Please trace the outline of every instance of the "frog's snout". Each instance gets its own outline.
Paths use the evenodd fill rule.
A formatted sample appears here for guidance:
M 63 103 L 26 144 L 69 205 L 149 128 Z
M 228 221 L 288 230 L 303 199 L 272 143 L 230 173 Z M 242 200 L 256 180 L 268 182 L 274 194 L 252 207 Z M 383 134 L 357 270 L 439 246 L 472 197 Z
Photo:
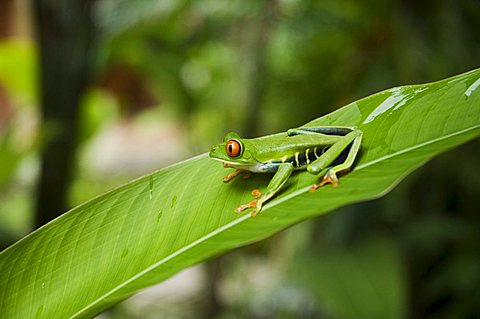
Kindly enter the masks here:
M 213 146 L 210 151 L 209 154 L 209 156 L 211 156 L 218 150 L 218 146 Z

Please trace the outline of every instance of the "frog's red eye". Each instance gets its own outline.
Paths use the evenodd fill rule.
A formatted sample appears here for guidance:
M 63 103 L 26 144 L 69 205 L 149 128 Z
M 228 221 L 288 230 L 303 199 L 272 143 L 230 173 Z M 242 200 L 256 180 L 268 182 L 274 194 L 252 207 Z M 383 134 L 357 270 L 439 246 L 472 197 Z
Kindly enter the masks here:
M 241 153 L 241 145 L 238 140 L 230 139 L 226 144 L 226 153 L 231 157 L 236 157 L 240 155 Z

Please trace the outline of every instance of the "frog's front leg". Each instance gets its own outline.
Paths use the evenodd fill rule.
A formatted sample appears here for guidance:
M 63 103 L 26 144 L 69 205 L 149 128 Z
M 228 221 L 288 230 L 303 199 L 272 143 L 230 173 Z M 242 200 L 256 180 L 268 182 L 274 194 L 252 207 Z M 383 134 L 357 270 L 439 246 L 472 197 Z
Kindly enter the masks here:
M 223 178 L 224 183 L 225 182 L 228 182 L 237 176 L 241 174 L 244 174 L 244 179 L 248 179 L 251 175 L 251 173 L 250 172 L 245 170 L 238 169 Z
M 338 185 L 338 180 L 337 173 L 351 168 L 361 145 L 362 133 L 360 130 L 355 130 L 346 135 L 345 138 L 334 144 L 321 156 L 313 162 L 307 168 L 308 172 L 316 175 L 333 163 L 334 160 L 351 144 L 347 157 L 344 162 L 329 169 L 323 177 L 322 180 L 315 184 L 310 189 L 310 191 L 314 191 L 325 184 L 330 183 L 336 188 Z
M 249 208 L 255 208 L 251 213 L 252 217 L 256 216 L 261 211 L 263 204 L 278 193 L 281 189 L 290 176 L 293 170 L 293 164 L 289 162 L 280 164 L 277 171 L 268 185 L 266 192 L 262 194 L 258 189 L 253 189 L 252 193 L 256 198 L 247 204 L 239 206 L 235 211 L 239 213 Z
M 252 174 L 248 171 L 240 169 L 238 169 L 224 177 L 223 180 L 224 182 L 228 182 L 232 179 L 241 174 L 244 174 L 244 179 L 248 179 L 251 175 Z M 226 168 L 232 167 L 231 165 L 227 163 L 223 163 L 223 166 Z

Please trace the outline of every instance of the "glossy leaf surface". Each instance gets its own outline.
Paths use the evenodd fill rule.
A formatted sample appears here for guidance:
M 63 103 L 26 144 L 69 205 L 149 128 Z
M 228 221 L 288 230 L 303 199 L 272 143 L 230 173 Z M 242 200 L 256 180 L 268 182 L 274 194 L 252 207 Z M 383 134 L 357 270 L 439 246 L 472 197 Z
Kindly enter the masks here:
M 237 178 L 227 184 L 222 182 L 222 177 L 230 171 L 204 154 L 131 182 L 75 208 L 11 246 L 0 254 L 0 313 L 7 318 L 64 318 L 91 317 L 142 288 L 156 283 L 191 265 L 234 248 L 265 238 L 282 229 L 302 220 L 323 214 L 340 206 L 381 196 L 393 187 L 410 172 L 438 154 L 480 135 L 480 69 L 459 76 L 430 84 L 395 88 L 365 98 L 311 122 L 307 126 L 329 125 L 356 126 L 364 132 L 361 153 L 352 172 L 342 177 L 338 188 L 324 187 L 313 193 L 307 191 L 317 178 L 305 172 L 295 172 L 280 195 L 269 202 L 258 217 L 252 219 L 249 214 L 235 215 L 234 208 L 251 200 L 250 190 L 254 188 L 264 189 L 272 175 L 258 173 L 248 180 Z

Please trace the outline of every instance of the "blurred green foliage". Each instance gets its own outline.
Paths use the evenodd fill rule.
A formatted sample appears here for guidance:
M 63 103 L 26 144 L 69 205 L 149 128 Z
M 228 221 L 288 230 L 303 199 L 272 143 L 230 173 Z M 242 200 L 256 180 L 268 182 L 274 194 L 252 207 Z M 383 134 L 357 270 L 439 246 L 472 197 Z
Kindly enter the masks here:
M 31 106 L 35 104 L 37 100 L 37 78 L 36 51 L 32 43 L 23 40 L 8 39 L 0 41 L 0 83 L 9 91 L 9 97 L 22 106 Z
M 106 177 L 91 169 L 92 163 L 83 156 L 91 143 L 108 126 L 129 123 L 142 116 L 152 118 L 144 127 L 167 122 L 178 128 L 177 139 L 183 150 L 184 157 L 206 151 L 228 131 L 237 131 L 246 136 L 267 134 L 297 126 L 358 98 L 392 86 L 437 80 L 480 66 L 480 3 L 474 0 L 381 1 L 327 0 L 200 1 L 98 0 L 97 22 L 101 39 L 96 65 L 96 78 L 85 100 L 81 126 L 82 151 L 71 199 L 78 203 L 138 174 L 127 169 L 114 176 Z M 271 281 L 265 289 L 246 282 L 237 298 L 219 297 L 208 290 L 200 303 L 193 303 L 191 312 L 177 304 L 167 309 L 172 316 L 195 318 L 198 309 L 222 318 L 244 317 L 273 318 L 406 318 L 474 318 L 480 316 L 480 266 L 478 198 L 480 187 L 479 142 L 475 141 L 434 160 L 409 178 L 385 198 L 372 202 L 351 206 L 307 224 L 294 227 L 264 242 L 213 261 L 208 267 L 222 266 L 222 272 L 210 273 L 208 285 L 214 292 L 236 279 L 251 276 L 252 264 L 266 272 Z M 17 143 L 15 131 L 26 126 L 16 124 L 0 127 L 0 221 L 3 246 L 27 232 L 35 161 L 33 144 L 38 134 L 34 126 L 28 129 L 30 142 Z M 32 44 L 2 39 L 0 43 L 0 86 L 6 90 L 13 114 L 8 123 L 26 123 L 37 100 L 35 53 Z M 111 312 L 111 317 L 122 318 L 127 311 L 121 306 Z M 170 147 L 159 143 L 153 147 Z

